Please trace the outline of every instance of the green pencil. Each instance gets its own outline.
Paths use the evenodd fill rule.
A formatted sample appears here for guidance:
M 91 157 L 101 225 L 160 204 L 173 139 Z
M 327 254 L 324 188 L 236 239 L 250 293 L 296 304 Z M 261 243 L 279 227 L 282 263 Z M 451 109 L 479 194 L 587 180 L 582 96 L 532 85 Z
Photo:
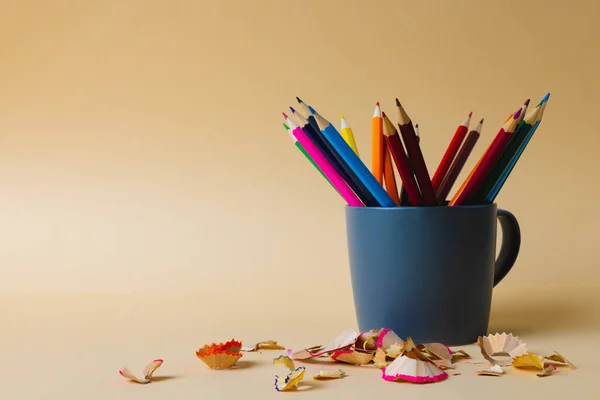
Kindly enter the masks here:
M 527 137 L 529 132 L 536 121 L 542 105 L 545 101 L 547 97 L 544 97 L 533 110 L 526 115 L 520 123 L 508 142 L 504 150 L 495 163 L 474 197 L 475 201 L 479 203 L 483 202 L 489 195 L 492 189 L 496 184 L 516 153 Z
M 303 146 L 299 143 L 295 136 L 289 131 L 289 127 L 284 123 L 283 125 L 288 132 L 293 141 L 295 145 L 304 155 L 329 183 L 333 188 L 337 190 L 335 187 L 323 172 L 306 151 Z

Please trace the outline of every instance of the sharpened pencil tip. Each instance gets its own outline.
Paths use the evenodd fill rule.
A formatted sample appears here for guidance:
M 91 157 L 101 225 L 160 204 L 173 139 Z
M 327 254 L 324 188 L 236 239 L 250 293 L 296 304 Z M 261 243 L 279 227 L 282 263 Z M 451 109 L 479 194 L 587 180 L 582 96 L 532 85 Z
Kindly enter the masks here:
M 313 115 L 316 114 L 316 111 L 310 106 L 308 106 L 308 108 L 312 115 L 313 113 Z
M 296 96 L 296 99 L 298 103 L 303 103 L 303 102 L 300 98 Z
M 289 130 L 289 128 L 284 122 L 283 124 L 284 128 L 287 130 Z
M 418 128 L 419 126 L 419 125 L 417 122 L 415 125 L 415 128 Z
M 468 115 L 469 118 L 471 118 L 473 113 L 472 110 Z
M 401 105 L 401 104 L 398 99 L 398 98 L 395 99 L 396 105 L 396 106 L 400 107 Z
M 294 108 L 291 106 L 289 107 L 292 113 L 295 113 L 296 112 Z
M 524 103 L 524 105 L 528 106 L 530 102 L 530 99 L 527 99 Z
M 547 93 L 542 100 L 542 102 L 544 102 L 548 101 L 549 97 L 550 97 L 550 93 Z
M 345 119 L 344 115 L 342 114 L 340 114 L 341 119 Z
M 380 106 L 380 103 L 378 102 L 376 102 L 376 106 Z
M 479 123 L 482 124 L 483 124 L 484 120 L 484 118 L 482 118 Z
M 522 108 L 519 108 L 514 114 L 513 119 L 516 120 L 518 119 L 522 111 Z
M 385 112 L 382 111 L 382 117 L 385 118 L 386 118 L 386 116 Z
M 284 113 L 286 112 L 282 112 L 283 117 L 286 119 L 288 119 L 288 116 Z

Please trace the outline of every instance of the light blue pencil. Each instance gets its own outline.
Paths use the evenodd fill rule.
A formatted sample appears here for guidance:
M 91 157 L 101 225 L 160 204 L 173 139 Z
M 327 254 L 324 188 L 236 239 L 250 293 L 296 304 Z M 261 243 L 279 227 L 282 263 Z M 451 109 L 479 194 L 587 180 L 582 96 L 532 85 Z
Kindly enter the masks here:
M 310 106 L 309 109 L 313 115 L 317 123 L 319 128 L 325 137 L 339 154 L 344 161 L 360 180 L 366 188 L 373 196 L 382 207 L 397 207 L 397 205 L 381 184 L 377 181 L 373 175 L 352 149 L 333 125 L 322 117 Z
M 491 190 L 486 200 L 488 204 L 493 203 L 507 179 L 510 174 L 514 168 L 516 164 L 539 125 L 540 125 L 547 102 L 544 102 L 541 106 L 536 121 L 528 133 L 526 137 L 521 145 L 515 153 L 506 167 L 500 177 Z

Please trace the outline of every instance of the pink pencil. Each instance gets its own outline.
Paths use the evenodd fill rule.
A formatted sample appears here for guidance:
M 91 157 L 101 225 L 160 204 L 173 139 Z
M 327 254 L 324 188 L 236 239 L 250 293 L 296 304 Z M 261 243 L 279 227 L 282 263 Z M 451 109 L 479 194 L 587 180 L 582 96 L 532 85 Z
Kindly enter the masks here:
M 359 207 L 365 206 L 357 196 L 350 188 L 341 176 L 316 147 L 300 126 L 296 125 L 284 112 L 283 114 L 290 130 L 307 152 L 327 177 L 340 194 L 350 206 Z

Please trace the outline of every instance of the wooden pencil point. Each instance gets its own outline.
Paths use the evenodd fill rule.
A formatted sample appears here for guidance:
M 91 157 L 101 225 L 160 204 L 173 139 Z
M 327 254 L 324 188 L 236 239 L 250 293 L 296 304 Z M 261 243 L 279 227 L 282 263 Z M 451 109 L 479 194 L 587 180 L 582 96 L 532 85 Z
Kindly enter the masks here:
M 384 119 L 383 124 L 383 134 L 386 136 L 392 136 L 397 134 L 397 131 L 392 122 L 384 115 L 383 118 Z
M 296 117 L 300 124 L 302 126 L 306 125 L 308 122 L 302 115 L 298 113 L 294 113 L 295 118 Z
M 411 121 L 410 117 L 409 117 L 404 109 L 400 103 L 398 99 L 396 99 L 397 110 L 398 114 L 399 122 L 397 122 L 401 125 L 405 125 L 410 123 Z
M 326 120 L 319 114 L 315 112 L 313 115 L 313 116 L 315 119 L 320 130 L 324 130 L 326 128 L 331 124 Z

